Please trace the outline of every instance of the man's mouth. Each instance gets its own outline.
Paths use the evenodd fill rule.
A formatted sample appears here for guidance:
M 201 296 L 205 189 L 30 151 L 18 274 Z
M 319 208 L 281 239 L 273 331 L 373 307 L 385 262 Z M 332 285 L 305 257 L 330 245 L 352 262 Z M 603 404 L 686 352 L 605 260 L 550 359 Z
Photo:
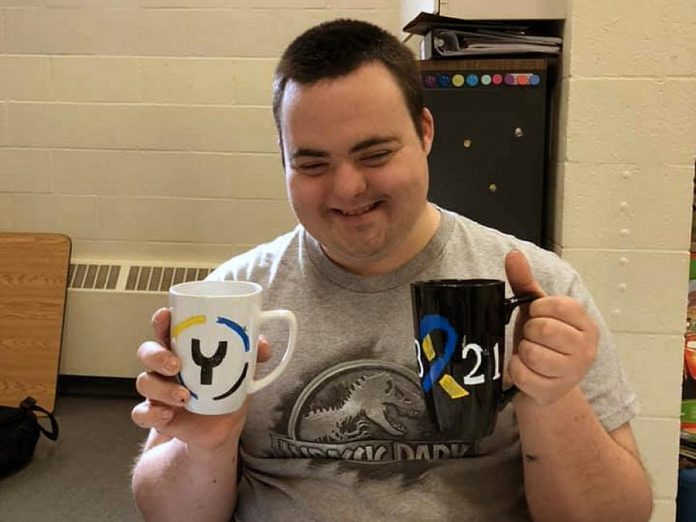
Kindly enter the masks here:
M 343 216 L 350 217 L 355 217 L 360 216 L 369 212 L 373 210 L 382 203 L 378 201 L 373 203 L 359 207 L 349 208 L 342 208 L 344 209 L 334 208 L 333 210 Z

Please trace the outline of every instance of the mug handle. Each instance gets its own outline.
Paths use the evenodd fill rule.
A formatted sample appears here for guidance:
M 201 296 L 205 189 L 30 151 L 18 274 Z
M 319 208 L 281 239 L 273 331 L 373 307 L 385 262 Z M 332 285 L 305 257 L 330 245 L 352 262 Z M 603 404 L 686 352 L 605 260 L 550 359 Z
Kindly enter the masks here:
M 512 314 L 515 308 L 523 304 L 530 303 L 541 296 L 531 294 L 529 295 L 516 296 L 505 300 L 505 324 L 509 323 Z M 501 400 L 498 406 L 499 411 L 503 409 L 519 391 L 519 390 L 514 384 L 502 392 Z
M 297 331 L 297 321 L 295 315 L 288 310 L 272 310 L 261 312 L 259 316 L 259 327 L 268 320 L 279 319 L 286 321 L 289 327 L 289 334 L 288 343 L 282 358 L 278 365 L 271 372 L 260 379 L 251 381 L 249 385 L 248 393 L 254 393 L 260 390 L 275 381 L 285 369 L 294 351 Z

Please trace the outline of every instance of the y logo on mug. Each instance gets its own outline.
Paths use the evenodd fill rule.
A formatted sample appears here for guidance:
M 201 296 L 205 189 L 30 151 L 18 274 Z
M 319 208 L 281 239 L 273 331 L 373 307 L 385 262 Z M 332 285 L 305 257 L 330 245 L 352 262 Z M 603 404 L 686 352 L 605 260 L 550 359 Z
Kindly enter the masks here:
M 213 369 L 221 364 L 227 355 L 227 340 L 218 340 L 218 346 L 213 356 L 207 357 L 201 351 L 199 338 L 191 337 L 191 353 L 193 362 L 200 367 L 200 385 L 213 385 Z M 250 348 L 249 338 L 245 328 L 228 318 L 218 316 L 216 323 L 225 327 L 237 334 L 242 341 L 244 352 L 248 352 Z M 197 315 L 188 318 L 175 325 L 171 332 L 174 339 L 178 338 L 181 333 L 191 327 L 205 324 L 207 318 L 203 315 Z M 211 398 L 215 400 L 221 400 L 233 394 L 245 380 L 249 364 L 245 362 L 240 375 L 231 387 L 223 393 Z M 198 399 L 198 395 L 186 386 L 180 372 L 177 377 L 181 384 L 187 387 L 194 399 Z

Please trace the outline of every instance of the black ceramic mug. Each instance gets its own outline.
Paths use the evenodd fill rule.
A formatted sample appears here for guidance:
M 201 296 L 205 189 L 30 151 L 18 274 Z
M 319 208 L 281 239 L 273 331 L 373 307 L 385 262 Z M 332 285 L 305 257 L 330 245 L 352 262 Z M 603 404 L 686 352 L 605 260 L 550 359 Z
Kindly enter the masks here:
M 505 281 L 493 279 L 474 279 L 466 280 L 444 279 L 418 282 L 411 284 L 411 292 L 416 348 L 422 389 L 431 419 L 441 433 L 456 440 L 477 441 L 493 433 L 499 411 L 507 404 L 517 390 L 515 386 L 503 391 L 505 347 L 505 328 L 515 307 L 536 299 L 533 295 L 505 298 Z

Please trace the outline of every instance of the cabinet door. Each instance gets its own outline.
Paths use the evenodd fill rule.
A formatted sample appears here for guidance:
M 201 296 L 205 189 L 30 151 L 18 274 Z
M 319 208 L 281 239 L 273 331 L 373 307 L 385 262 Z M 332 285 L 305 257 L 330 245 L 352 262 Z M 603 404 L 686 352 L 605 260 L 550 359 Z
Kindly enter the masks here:
M 546 103 L 545 72 L 535 72 L 542 80 L 536 85 L 501 85 L 425 88 L 425 103 L 435 118 L 435 140 L 429 157 L 430 173 L 430 199 L 441 206 L 456 211 L 481 223 L 541 245 L 543 225 L 546 142 Z

